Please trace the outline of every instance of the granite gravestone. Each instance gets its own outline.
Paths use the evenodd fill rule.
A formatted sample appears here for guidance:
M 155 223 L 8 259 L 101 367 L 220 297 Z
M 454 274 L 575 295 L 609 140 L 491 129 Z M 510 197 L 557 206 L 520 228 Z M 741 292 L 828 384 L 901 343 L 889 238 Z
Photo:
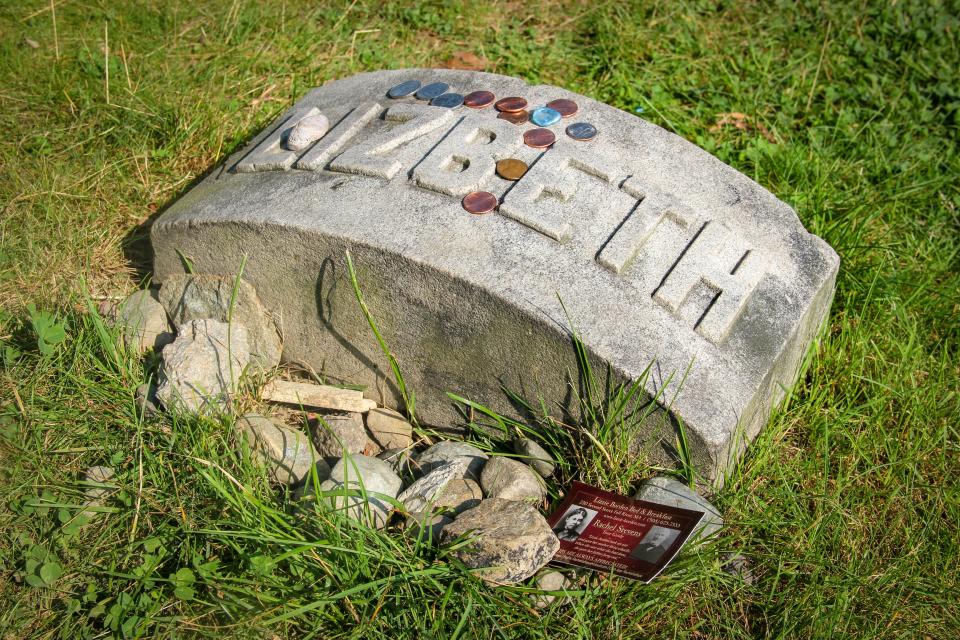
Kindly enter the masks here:
M 151 228 L 157 281 L 185 271 L 184 256 L 197 273 L 235 275 L 246 255 L 244 275 L 282 324 L 284 360 L 308 365 L 331 379 L 367 384 L 367 396 L 393 408 L 402 404 L 381 352 L 356 303 L 345 268 L 345 250 L 351 250 L 364 294 L 416 397 L 421 421 L 443 427 L 460 421 L 446 390 L 514 415 L 500 385 L 530 397 L 542 396 L 554 412 L 575 411 L 576 368 L 563 305 L 597 365 L 607 364 L 620 379 L 636 379 L 651 365 L 646 390 L 664 406 L 637 436 L 655 460 L 663 458 L 681 417 L 699 470 L 714 479 L 758 432 L 796 377 L 802 359 L 828 314 L 839 261 L 835 251 L 803 227 L 793 210 L 760 186 L 692 144 L 633 115 L 553 86 L 529 86 L 519 79 L 468 71 L 413 69 L 361 74 L 316 88 L 171 206 Z M 576 101 L 580 112 L 550 127 L 557 142 L 545 150 L 524 145 L 523 133 L 537 125 L 500 119 L 495 108 L 442 108 L 411 96 L 388 98 L 388 89 L 408 79 L 446 83 L 459 94 L 485 89 L 500 97 L 523 96 L 533 108 L 561 98 Z M 330 131 L 306 149 L 290 151 L 284 138 L 300 119 L 321 113 L 329 117 Z M 490 215 L 470 215 L 460 201 L 476 189 L 494 193 L 500 204 Z M 531 167 L 517 182 L 496 175 L 497 160 L 519 158 Z M 591 141 L 578 141 L 563 133 L 571 122 L 592 123 L 599 132 Z

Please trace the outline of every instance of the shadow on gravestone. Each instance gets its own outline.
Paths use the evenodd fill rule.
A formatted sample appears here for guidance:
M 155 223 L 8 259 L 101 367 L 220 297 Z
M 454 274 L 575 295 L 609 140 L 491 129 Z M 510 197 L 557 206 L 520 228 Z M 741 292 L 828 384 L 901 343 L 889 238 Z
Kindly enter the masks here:
M 233 274 L 243 254 L 249 257 L 244 275 L 272 311 L 282 317 L 285 360 L 305 363 L 333 379 L 368 385 L 366 395 L 391 408 L 401 404 L 386 363 L 353 295 L 343 259 L 351 251 L 365 298 L 417 398 L 419 416 L 425 424 L 449 427 L 460 418 L 444 392 L 451 391 L 509 415 L 517 415 L 501 385 L 575 415 L 568 373 L 577 370 L 562 301 L 599 372 L 608 364 L 617 380 L 635 379 L 653 362 L 646 391 L 676 400 L 647 423 L 641 437 L 657 462 L 682 418 L 697 470 L 719 482 L 729 461 L 738 459 L 790 386 L 829 312 L 839 260 L 827 243 L 806 232 L 793 210 L 754 182 L 688 142 L 633 115 L 550 85 L 529 86 L 519 79 L 471 71 L 412 69 L 360 74 L 311 91 L 258 136 L 169 207 L 151 228 L 157 280 L 184 271 L 181 254 L 189 257 L 197 273 Z M 500 97 L 523 96 L 532 108 L 561 97 L 576 101 L 580 112 L 550 127 L 557 141 L 546 149 L 527 146 L 522 135 L 535 125 L 500 120 L 494 107 L 444 109 L 410 97 L 388 99 L 387 90 L 406 79 L 447 82 L 459 94 L 485 88 Z M 328 117 L 332 128 L 312 146 L 296 152 L 284 147 L 284 135 L 300 118 L 320 112 Z M 495 195 L 499 206 L 489 215 L 470 215 L 461 204 L 462 197 L 478 189 Z M 496 160 L 519 158 L 531 167 L 517 182 L 496 175 Z M 564 133 L 570 122 L 589 122 L 600 132 L 590 141 L 577 141 Z

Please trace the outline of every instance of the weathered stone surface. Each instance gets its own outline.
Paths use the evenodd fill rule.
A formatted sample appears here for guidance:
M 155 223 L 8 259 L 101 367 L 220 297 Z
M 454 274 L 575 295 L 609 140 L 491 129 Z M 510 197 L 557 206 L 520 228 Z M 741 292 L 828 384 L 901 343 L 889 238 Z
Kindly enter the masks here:
M 471 544 L 451 553 L 468 567 L 486 570 L 478 573 L 480 577 L 492 584 L 510 584 L 522 581 L 532 575 L 550 560 L 559 548 L 560 543 L 539 511 L 529 504 L 493 498 L 482 501 L 478 506 L 459 515 L 455 521 L 443 528 L 440 541 L 445 544 L 466 533 L 472 532 L 475 536 Z
M 453 518 L 446 515 L 435 513 L 431 511 L 412 513 L 405 519 L 405 527 L 409 535 L 416 538 L 421 536 L 424 541 L 435 543 L 439 542 L 442 529 L 447 525 L 453 522 Z
M 703 539 L 708 537 L 720 530 L 723 525 L 723 519 L 717 509 L 711 503 L 684 484 L 671 477 L 663 476 L 657 476 L 645 482 L 635 496 L 635 498 L 664 505 L 700 511 L 705 513 L 704 517 L 691 536 L 691 540 L 698 538 Z
M 112 467 L 106 466 L 92 466 L 86 470 L 84 480 L 91 485 L 85 490 L 86 506 L 101 506 L 107 497 L 116 490 L 115 486 L 109 484 L 115 475 L 115 471 Z
M 520 460 L 529 465 L 540 475 L 545 478 L 549 478 L 553 473 L 555 469 L 555 464 L 549 453 L 533 440 L 528 438 L 516 438 L 513 443 L 514 451 L 521 457 Z
M 311 420 L 311 428 L 314 444 L 319 454 L 324 457 L 342 457 L 345 453 L 362 453 L 367 446 L 367 435 L 365 431 L 361 414 L 353 412 L 331 412 L 317 415 L 315 420 Z
M 396 498 L 402 484 L 401 480 L 385 461 L 357 454 L 344 457 L 335 464 L 328 479 L 321 484 L 321 491 L 353 490 L 365 492 L 366 500 L 361 496 L 332 496 L 329 502 L 336 508 L 342 510 L 350 518 L 371 526 L 382 528 L 386 523 L 392 507 L 383 497 Z
M 122 328 L 124 340 L 128 347 L 139 353 L 152 349 L 158 351 L 174 340 L 174 333 L 164 308 L 157 299 L 153 290 L 139 290 L 129 295 L 116 309 L 116 324 Z
M 229 316 L 233 323 L 242 324 L 248 332 L 251 362 L 263 368 L 272 368 L 280 362 L 281 341 L 276 318 L 266 310 L 253 286 L 242 278 L 234 298 L 236 276 L 179 274 L 164 279 L 158 297 L 178 330 L 186 322 L 199 319 L 211 319 L 226 323 Z M 235 268 L 239 268 L 239 259 Z
M 384 408 L 377 408 L 369 411 L 366 415 L 366 425 L 372 439 L 378 443 L 385 450 L 397 448 L 403 449 L 412 446 L 412 426 L 400 413 Z
M 402 502 L 409 512 L 419 512 L 428 509 L 433 503 L 436 498 L 447 486 L 453 479 L 462 479 L 470 463 L 470 458 L 460 457 L 435 468 L 405 489 L 398 497 L 398 501 Z
M 499 498 L 507 500 L 523 501 L 538 504 L 543 501 L 546 495 L 544 483 L 531 467 L 516 460 L 500 456 L 496 456 L 487 462 L 482 471 L 480 483 L 485 495 L 489 498 Z
M 567 590 L 572 585 L 570 580 L 561 572 L 553 569 L 548 569 L 540 573 L 536 578 L 536 587 L 540 590 L 546 592 Z M 556 596 L 546 593 L 531 595 L 531 600 L 536 608 L 546 608 L 555 600 Z
M 280 484 L 295 484 L 303 481 L 309 473 L 311 466 L 321 457 L 313 448 L 307 435 L 284 425 L 279 424 L 268 418 L 255 414 L 246 414 L 237 420 L 236 425 L 241 431 L 256 457 L 267 466 L 272 480 Z
M 413 475 L 413 464 L 411 453 L 409 449 L 394 448 L 384 451 L 377 455 L 377 458 L 383 460 L 389 464 L 397 474 L 404 477 Z
M 516 415 L 500 385 L 576 412 L 565 372 L 576 370 L 561 299 L 599 372 L 606 362 L 618 378 L 638 378 L 653 361 L 645 390 L 668 400 L 683 386 L 668 410 L 683 419 L 697 468 L 712 477 L 743 451 L 796 378 L 802 358 L 828 313 L 838 266 L 838 256 L 822 240 L 806 232 L 793 210 L 756 183 L 683 139 L 630 114 L 559 88 L 491 74 L 454 70 L 411 69 L 364 74 L 332 82 L 307 94 L 254 140 L 172 206 L 152 227 L 156 276 L 162 283 L 185 270 L 177 251 L 189 256 L 199 273 L 235 273 L 241 253 L 250 256 L 244 275 L 257 289 L 266 306 L 284 316 L 285 357 L 366 386 L 377 402 L 397 409 L 402 402 L 382 354 L 355 300 L 345 271 L 345 250 L 351 250 L 366 300 L 416 397 L 425 424 L 450 425 L 460 419 L 444 394 L 450 390 L 509 415 Z M 486 88 L 498 96 L 519 95 L 534 105 L 558 98 L 574 99 L 581 108 L 575 119 L 596 125 L 600 134 L 591 142 L 573 142 L 554 124 L 558 142 L 545 152 L 522 145 L 521 136 L 532 124 L 516 126 L 496 118 L 494 110 L 445 110 L 408 98 L 388 100 L 385 90 L 407 78 L 448 83 L 457 93 Z M 305 152 L 281 148 L 282 133 L 305 115 L 323 111 L 335 126 Z M 662 411 L 654 413 L 640 434 L 655 462 L 670 463 L 664 444 L 675 441 L 675 422 Z M 479 187 L 502 199 L 496 214 L 466 215 L 459 200 Z M 531 164 L 531 170 L 514 184 L 496 176 L 494 161 L 512 156 Z
M 249 354 L 246 328 L 236 322 L 232 326 L 213 320 L 192 320 L 180 325 L 177 339 L 163 349 L 163 363 L 160 369 L 157 397 L 166 409 L 175 409 L 201 413 L 218 413 L 227 410 L 238 380 L 249 362 Z
M 433 504 L 435 509 L 451 510 L 455 515 L 477 506 L 483 499 L 483 491 L 477 482 L 468 478 L 452 479 L 441 492 L 435 498 Z
M 479 478 L 481 470 L 488 459 L 487 455 L 478 448 L 463 442 L 449 441 L 442 441 L 433 445 L 417 456 L 415 462 L 419 474 L 426 474 L 456 458 L 465 456 L 470 458 L 470 462 L 462 477 L 468 477 Z
M 135 404 L 139 415 L 145 420 L 149 420 L 158 416 L 160 411 L 157 405 L 159 401 L 156 395 L 156 386 L 145 383 L 138 386 L 135 392 Z

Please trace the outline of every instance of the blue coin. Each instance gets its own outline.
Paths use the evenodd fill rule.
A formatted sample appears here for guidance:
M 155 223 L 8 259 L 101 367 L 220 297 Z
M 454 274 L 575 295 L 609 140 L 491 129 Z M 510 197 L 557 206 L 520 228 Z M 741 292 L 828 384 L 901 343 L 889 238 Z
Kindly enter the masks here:
M 584 122 L 578 122 L 570 125 L 565 129 L 568 136 L 576 140 L 583 141 L 587 141 L 593 139 L 598 133 L 597 129 L 592 124 Z
M 436 82 L 422 87 L 422 88 L 417 91 L 415 97 L 421 100 L 430 100 L 439 96 L 445 93 L 449 87 L 448 83 Z
M 550 126 L 560 121 L 562 116 L 558 111 L 548 107 L 540 107 L 535 109 L 531 112 L 530 119 L 533 123 L 539 126 L 544 127 Z
M 394 99 L 407 96 L 416 91 L 422 86 L 419 80 L 408 80 L 396 85 L 388 90 L 387 96 Z
M 430 105 L 434 106 L 450 108 L 456 108 L 462 105 L 464 101 L 464 96 L 457 93 L 445 93 L 431 100 Z

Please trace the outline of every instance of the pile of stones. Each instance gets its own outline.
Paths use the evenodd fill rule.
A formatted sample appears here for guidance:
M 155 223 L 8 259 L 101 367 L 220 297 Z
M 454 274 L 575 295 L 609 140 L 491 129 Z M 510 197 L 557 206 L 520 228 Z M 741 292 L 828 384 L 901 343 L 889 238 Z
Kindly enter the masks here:
M 354 520 L 382 529 L 393 523 L 410 535 L 432 544 L 447 544 L 469 533 L 472 542 L 451 554 L 491 584 L 515 583 L 529 578 L 550 561 L 560 544 L 541 512 L 547 498 L 545 479 L 554 473 L 554 461 L 535 441 L 519 437 L 513 444 L 516 457 L 489 455 L 471 444 L 450 440 L 437 442 L 418 452 L 412 426 L 401 414 L 362 398 L 362 394 L 320 385 L 274 381 L 263 390 L 263 397 L 294 405 L 334 390 L 331 401 L 310 407 L 306 432 L 291 426 L 284 419 L 247 412 L 235 421 L 253 455 L 265 465 L 273 483 L 290 487 L 301 508 L 319 499 Z M 231 413 L 240 380 L 247 371 L 269 371 L 279 364 L 282 345 L 277 321 L 267 313 L 252 286 L 243 281 L 217 276 L 184 275 L 168 278 L 157 291 L 137 291 L 117 306 L 112 315 L 128 347 L 142 354 L 152 349 L 162 356 L 156 387 L 138 389 L 138 404 L 146 414 L 157 415 L 161 410 L 212 415 Z M 357 411 L 338 410 L 352 405 Z M 278 413 L 293 411 L 277 406 Z
M 335 509 L 354 521 L 381 529 L 391 526 L 425 543 L 447 545 L 469 535 L 470 544 L 456 547 L 450 554 L 492 585 L 518 583 L 538 573 L 552 558 L 561 544 L 540 511 L 547 506 L 546 479 L 554 474 L 555 464 L 549 453 L 531 438 L 519 437 L 512 442 L 512 454 L 491 455 L 466 442 L 447 440 L 434 443 L 416 441 L 413 427 L 404 416 L 363 397 L 361 392 L 310 383 L 275 380 L 260 390 L 263 399 L 274 402 L 274 417 L 249 412 L 238 417 L 235 423 L 255 458 L 265 465 L 272 483 L 289 487 L 299 510 Z M 238 384 L 248 371 L 269 372 L 279 365 L 282 345 L 277 319 L 269 315 L 251 285 L 241 280 L 209 275 L 170 276 L 158 290 L 137 291 L 109 312 L 128 347 L 141 354 L 154 350 L 162 355 L 156 387 L 141 386 L 137 391 L 138 406 L 148 417 L 166 411 L 213 415 L 233 413 Z M 675 480 L 654 477 L 636 496 L 649 501 L 708 511 L 699 531 L 702 538 L 717 532 L 723 521 L 712 505 Z M 535 580 L 542 590 L 559 591 L 570 585 L 563 573 L 546 569 Z M 305 431 L 292 426 L 282 416 L 303 417 L 289 406 L 309 409 Z M 536 606 L 546 606 L 553 598 L 541 595 L 533 600 Z

